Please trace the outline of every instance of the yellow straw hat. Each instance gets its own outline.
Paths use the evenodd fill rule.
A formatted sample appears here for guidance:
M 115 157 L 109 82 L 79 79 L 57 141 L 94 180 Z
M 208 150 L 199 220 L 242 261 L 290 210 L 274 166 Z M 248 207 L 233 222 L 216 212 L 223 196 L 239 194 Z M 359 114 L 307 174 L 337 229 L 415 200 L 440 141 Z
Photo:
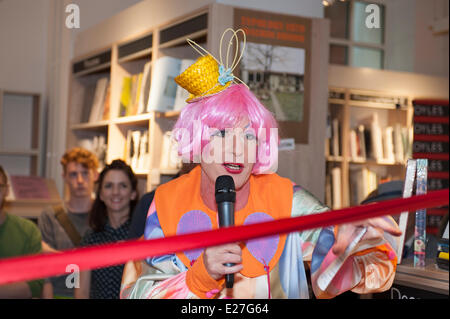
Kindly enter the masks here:
M 232 73 L 242 57 L 245 47 L 245 34 L 243 30 L 239 29 L 235 31 L 229 28 L 223 32 L 220 44 L 220 62 L 210 53 L 192 40 L 187 39 L 187 42 L 202 56 L 197 59 L 195 63 L 190 66 L 183 72 L 175 78 L 175 82 L 190 93 L 190 97 L 185 101 L 189 103 L 218 93 L 224 90 L 237 80 L 243 83 L 239 78 L 235 77 Z M 233 32 L 228 44 L 226 65 L 222 61 L 222 45 L 224 36 L 229 32 Z M 233 62 L 229 66 L 228 61 L 229 53 L 233 43 L 233 38 L 235 41 L 235 52 Z M 238 59 L 237 57 L 239 50 L 239 43 L 238 34 L 240 31 L 243 36 L 243 49 Z M 206 55 L 199 51 L 196 47 L 200 48 Z

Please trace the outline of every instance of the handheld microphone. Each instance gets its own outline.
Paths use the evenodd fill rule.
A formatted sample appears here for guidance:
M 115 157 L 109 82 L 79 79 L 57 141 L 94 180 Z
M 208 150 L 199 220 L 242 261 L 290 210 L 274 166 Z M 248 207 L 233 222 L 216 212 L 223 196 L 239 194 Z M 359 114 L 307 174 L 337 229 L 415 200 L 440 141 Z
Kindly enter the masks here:
M 222 175 L 217 178 L 215 184 L 215 197 L 218 209 L 219 225 L 220 228 L 234 226 L 234 204 L 236 200 L 235 186 L 234 181 L 232 177 L 227 175 Z M 232 288 L 234 284 L 234 274 L 226 274 L 225 276 L 227 288 Z M 232 263 L 225 263 L 225 266 L 229 267 L 235 265 Z

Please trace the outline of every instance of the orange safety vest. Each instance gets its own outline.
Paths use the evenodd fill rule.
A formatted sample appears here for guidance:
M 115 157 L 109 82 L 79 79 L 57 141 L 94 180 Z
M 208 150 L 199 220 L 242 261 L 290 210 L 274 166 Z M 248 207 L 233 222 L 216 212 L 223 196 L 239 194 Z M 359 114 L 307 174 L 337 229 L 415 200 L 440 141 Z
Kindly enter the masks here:
M 209 230 L 218 228 L 218 221 L 217 212 L 210 209 L 205 205 L 200 195 L 201 167 L 197 166 L 189 173 L 158 187 L 155 194 L 156 210 L 161 227 L 165 236 L 169 236 Z M 250 189 L 248 201 L 245 207 L 235 213 L 235 225 L 240 225 L 291 217 L 293 193 L 293 184 L 289 179 L 283 178 L 275 174 L 250 175 Z M 286 234 L 246 241 L 242 249 L 243 269 L 240 273 L 247 277 L 256 277 L 266 274 L 265 266 L 272 270 L 277 263 L 282 253 L 286 239 Z M 192 262 L 199 257 L 203 249 L 177 253 L 178 258 L 190 269 Z

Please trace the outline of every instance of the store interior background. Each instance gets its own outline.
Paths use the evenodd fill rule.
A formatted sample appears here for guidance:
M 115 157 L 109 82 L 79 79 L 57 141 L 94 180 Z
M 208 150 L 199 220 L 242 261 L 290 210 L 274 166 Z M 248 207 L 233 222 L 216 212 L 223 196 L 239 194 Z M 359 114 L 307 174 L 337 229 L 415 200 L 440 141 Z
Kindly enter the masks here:
M 44 110 L 44 125 L 42 125 L 43 158 L 41 170 L 44 177 L 53 179 L 62 193 L 61 167 L 58 161 L 66 148 L 66 125 L 70 66 L 72 58 L 106 46 L 118 39 L 123 38 L 130 34 L 142 32 L 154 25 L 158 25 L 213 2 L 240 7 L 309 17 L 324 18 L 324 6 L 321 0 L 188 0 L 0 0 L 0 88 L 7 90 L 41 93 Z M 370 87 L 360 87 L 371 90 L 389 89 L 389 83 L 383 82 L 382 74 L 390 71 L 410 73 L 415 73 L 423 79 L 427 76 L 439 77 L 443 79 L 431 86 L 448 87 L 449 65 L 448 0 L 374 0 L 369 3 L 381 3 L 386 7 L 385 58 L 385 71 L 367 69 L 367 73 L 372 71 L 374 80 Z M 345 76 L 350 67 L 330 65 L 328 75 L 330 86 L 350 87 L 354 84 Z M 71 29 L 65 28 L 66 6 L 73 3 L 80 7 L 80 29 Z M 325 158 L 318 159 L 308 154 L 308 145 L 298 145 L 297 151 L 303 151 L 305 167 L 315 166 L 318 171 L 322 171 L 325 166 Z M 76 50 L 74 45 L 79 35 L 89 31 L 94 26 L 97 33 L 103 29 L 108 31 L 95 43 L 77 43 Z M 305 180 L 297 181 L 308 188 L 309 180 L 316 178 L 323 180 L 316 186 L 312 186 L 312 193 L 323 198 L 324 172 L 319 172 L 319 177 L 315 174 L 305 176 Z M 430 28 L 436 20 L 445 19 L 446 15 L 447 31 L 437 35 L 432 32 Z M 117 25 L 114 18 L 119 13 L 127 18 L 127 26 Z M 419 93 L 422 88 L 420 84 L 414 89 Z M 409 83 L 397 83 L 401 86 L 407 87 Z M 440 96 L 448 99 L 448 89 L 447 96 Z M 318 164 L 323 159 L 323 165 Z

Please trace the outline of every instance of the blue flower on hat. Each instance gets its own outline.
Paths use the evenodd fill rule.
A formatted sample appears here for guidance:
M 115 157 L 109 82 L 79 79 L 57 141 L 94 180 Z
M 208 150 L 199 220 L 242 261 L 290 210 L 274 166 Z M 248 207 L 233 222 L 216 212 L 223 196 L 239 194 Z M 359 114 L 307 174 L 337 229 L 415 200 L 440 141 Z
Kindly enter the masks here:
M 228 82 L 232 81 L 234 77 L 232 73 L 231 68 L 227 69 L 222 65 L 220 65 L 219 68 L 219 73 L 218 82 L 223 86 L 225 86 Z

